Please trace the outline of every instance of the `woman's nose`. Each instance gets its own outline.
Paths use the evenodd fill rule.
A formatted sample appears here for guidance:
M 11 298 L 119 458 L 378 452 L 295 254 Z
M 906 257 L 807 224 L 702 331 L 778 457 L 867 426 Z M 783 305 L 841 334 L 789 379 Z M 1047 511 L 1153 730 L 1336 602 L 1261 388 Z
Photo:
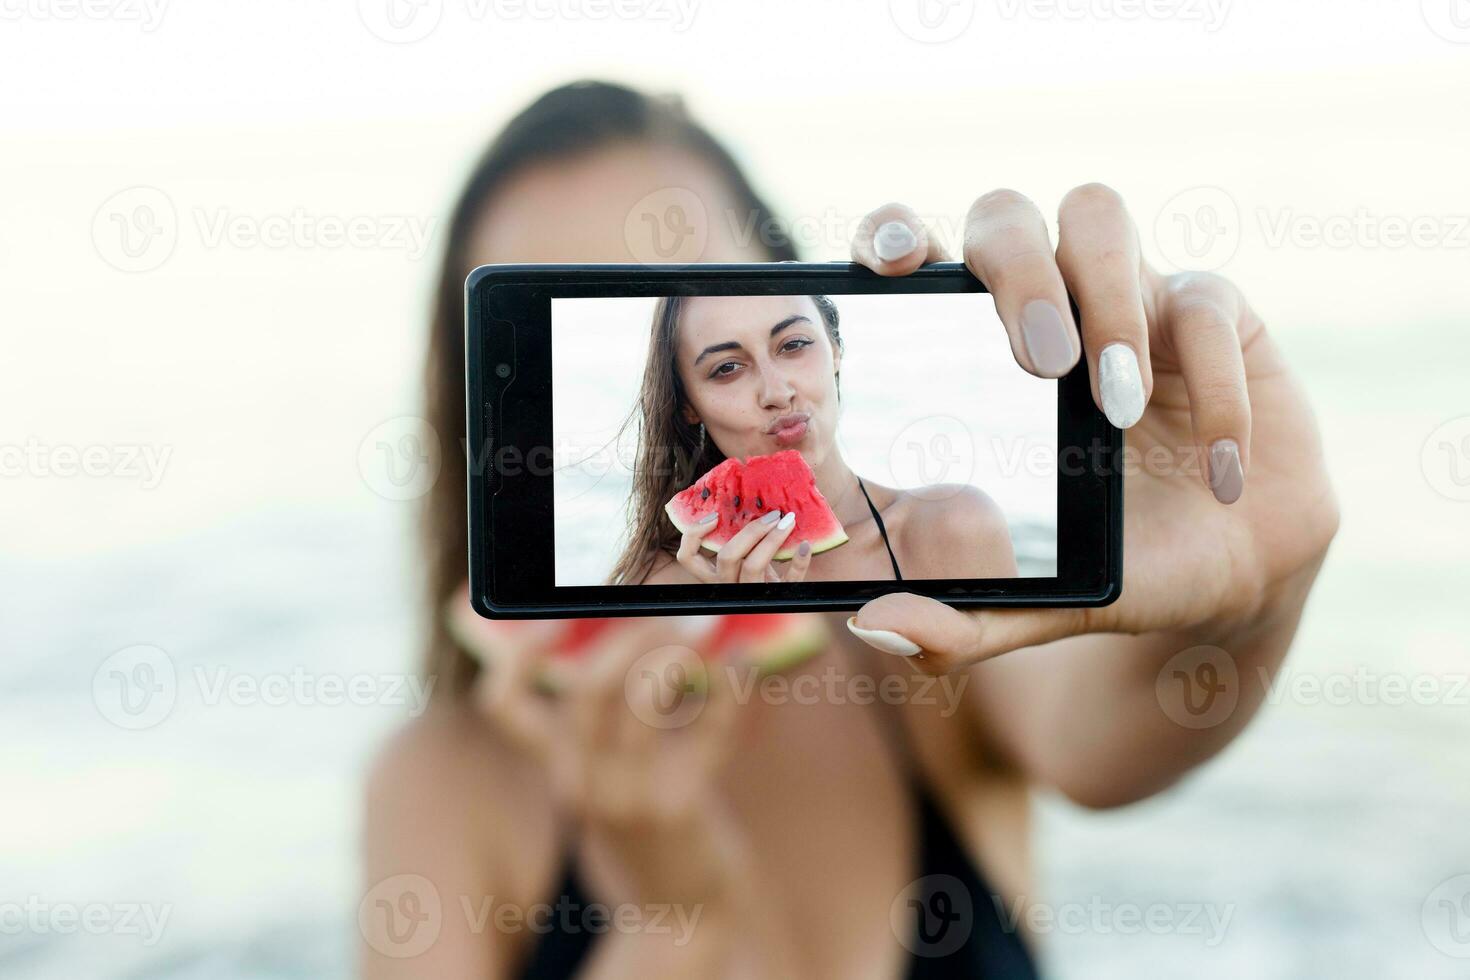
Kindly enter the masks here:
M 786 374 L 778 368 L 768 367 L 762 370 L 761 378 L 762 382 L 760 394 L 764 408 L 779 408 L 791 405 L 795 390 Z

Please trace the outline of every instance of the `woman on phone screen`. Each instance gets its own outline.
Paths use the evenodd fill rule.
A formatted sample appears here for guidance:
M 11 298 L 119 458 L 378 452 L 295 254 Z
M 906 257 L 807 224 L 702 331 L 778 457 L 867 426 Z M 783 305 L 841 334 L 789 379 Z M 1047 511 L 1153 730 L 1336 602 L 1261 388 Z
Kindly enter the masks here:
M 1206 645 L 1229 656 L 1242 677 L 1278 670 L 1339 519 L 1311 413 L 1271 337 L 1234 284 L 1210 275 L 1160 276 L 1141 260 L 1134 225 L 1116 192 L 1086 183 L 1062 199 L 1055 247 L 1037 205 L 1012 190 L 982 193 L 967 214 L 964 260 L 991 292 L 1021 368 L 1057 378 L 1087 357 L 1095 400 L 1145 459 L 1154 446 L 1198 463 L 1126 474 L 1125 591 L 1108 608 L 962 611 L 901 591 L 870 601 L 851 621 L 831 615 L 828 647 L 785 675 L 791 686 L 838 677 L 818 699 L 742 696 L 715 673 L 695 719 L 671 732 L 641 723 L 640 686 L 623 684 L 631 665 L 651 650 L 687 643 L 694 626 L 685 616 L 630 620 L 605 634 L 576 681 L 553 699 L 536 691 L 537 666 L 556 646 L 563 622 L 532 622 L 509 632 L 478 620 L 465 603 L 466 503 L 462 480 L 438 480 L 425 507 L 427 646 L 435 703 L 384 746 L 368 782 L 364 885 L 409 919 L 362 917 L 366 977 L 1032 977 L 1039 948 L 1023 927 L 1035 896 L 1029 847 L 1029 793 L 1049 789 L 1088 807 L 1115 807 L 1155 794 L 1228 745 L 1255 712 L 1268 685 L 1242 685 L 1234 711 L 1206 726 L 1177 724 L 1155 682 L 1176 653 Z M 646 435 L 696 470 L 722 455 L 800 448 L 851 541 L 834 551 L 771 566 L 780 517 L 748 535 L 738 560 L 704 557 L 661 518 L 665 486 L 642 485 L 635 535 L 616 572 L 631 581 L 787 576 L 869 579 L 998 574 L 1013 561 L 1003 519 L 978 489 L 931 507 L 850 472 L 831 442 L 841 364 L 840 322 L 820 297 L 768 297 L 730 304 L 704 297 L 665 306 L 642 403 L 661 430 Z M 463 278 L 482 263 L 637 261 L 629 214 L 672 187 L 704 204 L 697 254 L 669 254 L 667 261 L 772 261 L 798 258 L 788 240 L 773 232 L 741 240 L 738 229 L 780 227 L 727 152 L 677 104 L 598 82 L 551 90 L 506 125 L 472 173 L 452 216 L 429 341 L 427 413 L 454 465 L 463 465 Z M 911 209 L 889 203 L 860 222 L 852 257 L 882 275 L 901 275 L 945 257 Z M 919 156 L 883 193 L 925 180 Z M 405 946 L 403 923 L 428 918 L 436 929 Z M 899 689 L 901 698 L 847 695 Z

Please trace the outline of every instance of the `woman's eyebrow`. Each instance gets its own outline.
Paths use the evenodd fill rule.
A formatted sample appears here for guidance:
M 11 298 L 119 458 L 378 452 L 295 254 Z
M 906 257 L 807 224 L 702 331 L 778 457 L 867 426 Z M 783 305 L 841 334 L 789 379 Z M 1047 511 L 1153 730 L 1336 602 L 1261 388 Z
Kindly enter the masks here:
M 707 347 L 697 356 L 693 363 L 696 367 L 706 356 L 723 351 L 742 348 L 738 341 L 729 341 Z M 810 318 L 804 315 L 796 314 L 785 318 L 772 327 L 769 333 L 769 337 L 774 337 L 783 330 L 792 325 L 799 322 L 811 323 Z

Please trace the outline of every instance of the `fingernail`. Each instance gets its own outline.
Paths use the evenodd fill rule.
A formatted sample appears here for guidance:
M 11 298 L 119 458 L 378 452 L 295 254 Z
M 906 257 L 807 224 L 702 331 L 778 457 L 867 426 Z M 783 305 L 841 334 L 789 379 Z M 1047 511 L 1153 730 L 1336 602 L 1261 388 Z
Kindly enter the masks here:
M 871 646 L 883 652 L 895 655 L 908 657 L 920 653 L 921 648 L 896 632 L 885 630 L 864 629 L 856 625 L 854 617 L 849 617 L 846 622 L 849 629 L 854 635 Z
M 917 246 L 917 239 L 914 233 L 904 222 L 890 221 L 879 227 L 874 235 L 873 244 L 874 251 L 878 258 L 884 261 L 893 261 L 909 255 Z
M 770 524 L 775 522 L 780 519 L 781 513 L 779 510 L 774 510 L 764 515 L 761 519 L 761 523 Z
M 1243 488 L 1243 472 L 1238 445 L 1234 439 L 1221 439 L 1211 445 L 1209 455 L 1209 481 L 1211 490 L 1218 501 L 1225 504 L 1234 503 L 1241 495 Z
M 1142 380 L 1136 355 L 1130 347 L 1122 343 L 1116 343 L 1103 348 L 1099 358 L 1099 383 L 1104 412 L 1113 425 L 1123 430 L 1132 426 L 1142 417 L 1144 409 L 1144 396 Z
M 697 523 L 701 525 L 711 523 L 718 519 L 718 511 L 712 512 L 699 519 Z
M 795 512 L 789 512 L 782 517 L 777 525 L 777 529 L 782 530 L 789 529 L 794 525 L 796 518 Z
M 804 540 L 798 545 L 797 554 L 800 557 L 807 557 L 811 551 L 811 545 L 809 540 Z
M 1039 372 L 1051 376 L 1061 376 L 1070 369 L 1074 357 L 1070 334 L 1056 306 L 1048 301 L 1038 299 L 1026 303 L 1021 312 L 1021 330 L 1024 344 L 1034 366 Z

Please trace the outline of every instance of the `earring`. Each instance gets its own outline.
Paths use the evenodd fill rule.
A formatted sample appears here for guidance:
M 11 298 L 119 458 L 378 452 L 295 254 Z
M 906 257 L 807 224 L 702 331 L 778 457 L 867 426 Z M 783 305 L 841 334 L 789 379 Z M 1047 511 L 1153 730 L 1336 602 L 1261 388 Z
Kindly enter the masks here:
M 701 422 L 698 427 L 699 433 L 699 443 L 697 453 L 702 455 L 704 448 L 706 436 L 705 425 Z

